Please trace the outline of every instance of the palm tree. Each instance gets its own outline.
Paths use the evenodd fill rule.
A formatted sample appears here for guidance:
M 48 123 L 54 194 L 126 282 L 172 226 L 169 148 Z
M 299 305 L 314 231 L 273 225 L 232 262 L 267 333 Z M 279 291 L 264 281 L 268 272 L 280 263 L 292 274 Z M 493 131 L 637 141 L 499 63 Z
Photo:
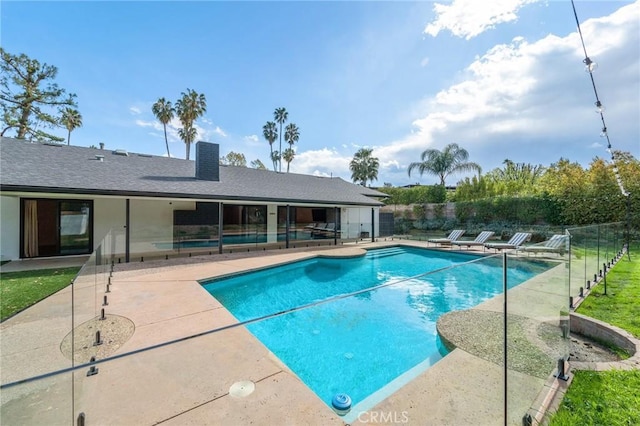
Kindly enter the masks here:
M 271 159 L 274 165 L 274 171 L 277 171 L 277 166 L 280 159 L 280 154 L 278 150 L 271 152 Z
M 184 128 L 179 130 L 179 135 L 186 145 L 186 159 L 188 160 L 190 156 L 190 147 L 197 135 L 197 131 L 193 126 L 196 119 L 203 115 L 206 111 L 206 100 L 204 94 L 199 94 L 193 90 L 187 88 L 187 92 L 181 92 L 182 97 L 176 103 L 176 112 Z
M 186 146 L 186 159 L 189 159 L 190 145 L 196 138 L 197 134 L 197 130 L 193 127 L 189 127 L 185 126 L 185 127 L 178 129 L 178 134 L 181 139 L 185 142 Z
M 362 148 L 357 151 L 349 165 L 352 174 L 351 178 L 354 183 L 360 182 L 362 186 L 366 186 L 367 181 L 377 180 L 378 169 L 379 167 L 379 159 L 371 156 L 374 149 Z
M 279 153 L 282 153 L 282 127 L 283 123 L 287 121 L 288 117 L 288 113 L 284 107 L 276 108 L 274 112 L 274 118 L 276 122 L 280 124 L 279 139 Z M 281 156 L 279 156 L 279 171 L 281 171 Z
M 277 161 L 275 156 L 274 158 L 273 144 L 278 137 L 278 132 L 276 126 L 276 122 L 268 121 L 263 127 L 263 135 L 265 139 L 269 142 L 271 152 L 270 157 L 273 162 L 274 171 L 277 171 Z
M 426 172 L 440 177 L 440 184 L 445 187 L 445 178 L 451 174 L 456 172 L 475 171 L 481 174 L 481 167 L 476 163 L 467 161 L 469 156 L 468 152 L 454 143 L 447 145 L 442 152 L 436 149 L 428 149 L 422 152 L 421 157 L 422 162 L 412 162 L 408 168 L 408 173 L 410 177 L 412 170 L 417 169 L 421 176 Z
M 289 173 L 289 168 L 290 162 L 292 162 L 295 156 L 295 150 L 292 148 L 288 148 L 284 150 L 282 158 L 287 162 L 287 173 Z
M 283 157 L 287 163 L 287 174 L 289 171 L 290 162 L 294 160 L 295 152 L 293 146 L 299 139 L 299 130 L 295 123 L 291 123 L 286 126 L 285 131 L 285 141 L 289 144 L 289 148 L 283 153 Z
M 165 141 L 166 144 L 167 154 L 169 158 L 170 156 L 166 127 L 169 122 L 174 118 L 175 111 L 170 101 L 165 101 L 167 100 L 163 97 L 153 104 L 152 111 L 156 118 L 163 124 Z
M 66 128 L 68 131 L 68 145 L 70 145 L 70 135 L 73 130 L 82 126 L 82 118 L 81 114 L 77 110 L 67 107 L 62 111 L 61 122 Z

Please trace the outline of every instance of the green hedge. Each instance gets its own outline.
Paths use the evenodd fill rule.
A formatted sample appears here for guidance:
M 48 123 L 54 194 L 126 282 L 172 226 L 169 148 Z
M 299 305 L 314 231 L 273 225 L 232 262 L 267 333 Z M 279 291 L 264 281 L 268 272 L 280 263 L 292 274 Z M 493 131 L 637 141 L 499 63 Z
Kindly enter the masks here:
M 385 204 L 390 205 L 396 204 L 403 205 L 417 204 L 438 203 L 444 203 L 446 200 L 446 190 L 444 186 L 440 185 L 422 185 L 409 188 L 387 187 L 378 188 L 379 191 L 388 194 L 388 198 L 384 200 Z
M 558 201 L 550 197 L 498 197 L 494 198 L 474 201 L 459 202 L 455 203 L 456 209 L 456 218 L 461 223 L 488 223 L 501 221 L 512 222 L 527 225 L 543 224 L 556 225 L 563 223 Z

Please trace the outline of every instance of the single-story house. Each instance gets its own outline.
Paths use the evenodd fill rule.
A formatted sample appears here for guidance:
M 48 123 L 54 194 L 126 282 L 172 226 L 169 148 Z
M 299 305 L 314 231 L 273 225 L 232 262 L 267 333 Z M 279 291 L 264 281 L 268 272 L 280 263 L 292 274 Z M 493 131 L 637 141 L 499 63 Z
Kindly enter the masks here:
M 0 255 L 3 260 L 39 257 L 87 254 L 93 252 L 107 235 L 118 253 L 123 253 L 128 261 L 130 255 L 177 250 L 186 247 L 200 247 L 221 252 L 224 246 L 243 244 L 288 247 L 294 242 L 322 239 L 334 240 L 378 236 L 379 211 L 385 194 L 341 179 L 221 165 L 219 161 L 219 145 L 198 141 L 195 161 L 133 153 L 122 150 L 108 150 L 4 138 L 0 139 Z

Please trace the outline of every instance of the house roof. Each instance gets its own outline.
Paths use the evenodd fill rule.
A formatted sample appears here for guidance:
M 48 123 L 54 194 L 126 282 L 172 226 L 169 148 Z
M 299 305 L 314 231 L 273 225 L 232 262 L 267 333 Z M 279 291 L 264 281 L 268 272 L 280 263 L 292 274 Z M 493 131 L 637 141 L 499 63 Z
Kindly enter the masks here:
M 133 153 L 121 156 L 115 151 L 65 145 L 34 142 L 2 137 L 0 141 L 0 191 L 13 191 L 108 195 L 231 200 L 255 202 L 277 202 L 376 206 L 383 205 L 375 197 L 386 197 L 384 193 L 348 182 L 340 178 L 333 178 L 220 165 L 219 182 L 195 179 L 195 161 Z M 103 156 L 102 161 L 96 156 Z

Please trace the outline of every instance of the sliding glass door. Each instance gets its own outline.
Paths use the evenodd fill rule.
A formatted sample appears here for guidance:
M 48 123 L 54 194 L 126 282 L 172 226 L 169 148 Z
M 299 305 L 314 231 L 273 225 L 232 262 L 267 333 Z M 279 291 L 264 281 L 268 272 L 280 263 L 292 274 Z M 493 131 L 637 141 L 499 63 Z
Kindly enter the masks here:
M 21 248 L 22 258 L 82 254 L 91 253 L 93 246 L 92 237 L 93 201 L 87 200 L 26 199 L 22 199 L 22 205 Z

